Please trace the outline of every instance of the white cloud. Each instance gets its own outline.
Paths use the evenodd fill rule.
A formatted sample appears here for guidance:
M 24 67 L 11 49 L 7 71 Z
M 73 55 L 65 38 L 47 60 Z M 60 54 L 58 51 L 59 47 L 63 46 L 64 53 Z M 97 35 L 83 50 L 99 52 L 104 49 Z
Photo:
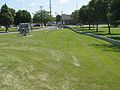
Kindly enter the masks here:
M 31 4 L 28 5 L 30 6 L 35 6 L 35 3 L 31 3 Z
M 24 2 L 26 0 L 15 0 L 19 2 Z
M 60 3 L 69 3 L 71 1 L 69 0 L 59 0 Z

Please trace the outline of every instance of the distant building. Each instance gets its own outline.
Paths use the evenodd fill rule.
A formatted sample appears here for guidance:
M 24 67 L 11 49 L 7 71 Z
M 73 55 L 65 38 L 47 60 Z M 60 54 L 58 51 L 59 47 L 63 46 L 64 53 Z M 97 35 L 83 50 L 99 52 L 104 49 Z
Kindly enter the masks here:
M 62 23 L 65 25 L 74 25 L 75 23 L 71 16 L 71 15 L 64 14 L 60 15 L 62 16 Z

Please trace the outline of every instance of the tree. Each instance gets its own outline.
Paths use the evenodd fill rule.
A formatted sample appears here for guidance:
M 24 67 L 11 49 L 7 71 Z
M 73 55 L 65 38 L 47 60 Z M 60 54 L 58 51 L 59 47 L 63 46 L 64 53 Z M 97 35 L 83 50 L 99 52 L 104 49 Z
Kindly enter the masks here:
M 112 4 L 111 5 L 111 19 L 112 23 L 115 27 L 118 26 L 118 22 L 120 21 L 120 0 L 113 0 Z
M 20 10 L 16 13 L 15 18 L 14 20 L 16 21 L 14 21 L 15 25 L 19 25 L 21 23 L 30 23 L 31 21 L 31 16 L 29 12 L 25 10 Z
M 76 23 L 77 25 L 79 22 L 79 10 L 74 10 L 76 11 L 72 12 L 71 16 Z
M 83 6 L 81 7 L 79 11 L 79 17 L 78 21 L 79 19 L 80 23 L 85 24 L 89 24 L 89 30 L 90 28 L 91 23 L 94 23 L 92 24 L 96 23 L 96 31 L 98 31 L 98 26 L 100 22 L 105 23 L 107 23 L 108 27 L 108 32 L 110 35 L 111 31 L 111 24 L 115 26 L 119 26 L 118 25 L 120 22 L 120 0 L 92 0 L 87 4 L 89 5 Z M 75 17 L 77 16 L 75 11 L 74 13 L 73 11 L 72 15 L 74 18 L 75 19 L 76 19 Z
M 96 24 L 96 30 L 98 33 L 98 25 L 100 16 L 101 12 L 100 14 L 101 8 L 100 10 L 101 5 L 100 7 L 101 2 L 100 4 L 99 0 L 93 0 L 89 3 L 92 4 L 89 6 L 92 6 L 94 10 L 94 16 L 96 17 L 94 17 Z
M 89 26 L 89 31 L 91 28 L 90 24 L 91 25 L 93 22 L 94 24 L 94 10 L 91 6 L 87 5 L 86 6 L 82 6 L 80 10 L 79 11 L 79 18 L 80 22 L 84 25 L 84 24 L 88 24 Z
M 111 14 L 110 9 L 112 0 L 103 0 L 102 10 L 103 8 L 102 12 L 103 10 L 103 16 L 105 19 L 106 22 L 107 20 L 108 30 L 108 34 L 111 34 L 111 22 L 110 24 Z
M 11 8 L 9 8 L 10 11 L 14 21 L 16 13 L 15 9 Z M 14 22 L 13 21 L 13 23 L 14 23 Z
M 80 10 L 79 11 L 79 17 L 80 23 L 84 25 L 85 24 L 87 23 L 88 19 L 87 10 L 87 6 L 82 6 Z
M 11 8 L 9 8 L 10 11 L 12 16 L 15 17 L 16 12 L 15 9 Z
M 62 16 L 61 15 L 57 15 L 56 18 L 56 23 L 60 22 L 61 20 L 62 22 Z
M 51 20 L 52 16 L 48 14 L 50 13 L 49 12 L 44 10 L 40 11 L 42 10 L 40 10 L 36 12 L 33 17 L 33 22 L 36 23 L 40 23 L 45 25 L 46 27 L 47 22 Z
M 94 19 L 94 10 L 91 6 L 87 5 L 86 10 L 86 14 L 87 22 L 89 26 L 89 30 L 91 29 L 91 25 L 93 22 L 93 25 L 95 20 Z
M 98 27 L 99 21 L 106 21 L 108 25 L 108 29 L 110 34 L 110 7 L 109 9 L 111 0 L 92 0 L 89 2 L 89 6 L 93 9 L 95 22 L 96 22 L 96 31 L 98 31 Z M 91 14 L 90 13 L 90 15 L 91 15 Z
M 94 0 L 92 0 L 88 3 L 87 8 L 88 6 L 88 16 L 89 28 L 90 30 L 90 24 L 93 24 L 93 28 L 94 26 L 96 21 L 97 21 L 95 17 L 96 17 L 95 13 Z
M 6 32 L 7 32 L 10 26 L 13 22 L 13 17 L 10 10 L 6 4 L 4 4 L 1 8 L 0 17 L 0 21 L 1 25 L 5 26 L 6 30 Z
M 99 21 L 107 22 L 108 27 L 108 31 L 110 35 L 110 15 L 111 17 L 110 10 L 111 0 L 93 0 L 91 1 L 90 1 L 89 5 L 90 3 L 90 7 L 91 5 L 94 9 L 94 13 L 96 24 L 96 31 L 98 31 L 98 25 Z
M 55 22 L 56 21 L 56 17 L 53 17 L 52 15 L 51 20 L 53 22 Z

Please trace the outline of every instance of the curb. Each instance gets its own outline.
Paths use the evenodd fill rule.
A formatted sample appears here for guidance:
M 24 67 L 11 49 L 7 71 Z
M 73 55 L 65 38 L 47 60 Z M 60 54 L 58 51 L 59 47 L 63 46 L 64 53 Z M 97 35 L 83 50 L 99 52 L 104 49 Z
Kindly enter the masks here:
M 72 29 L 71 30 L 77 33 L 86 35 L 99 39 L 109 42 L 120 47 L 120 42 L 113 39 L 107 38 L 97 35 L 89 33 L 87 33 L 80 31 L 79 32 L 77 31 L 73 28 L 68 26 L 68 29 Z

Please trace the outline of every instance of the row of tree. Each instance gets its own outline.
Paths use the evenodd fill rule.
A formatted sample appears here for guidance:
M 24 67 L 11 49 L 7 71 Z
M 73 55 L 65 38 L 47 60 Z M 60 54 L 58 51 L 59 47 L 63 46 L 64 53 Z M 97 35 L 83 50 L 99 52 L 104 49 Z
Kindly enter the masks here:
M 89 29 L 92 27 L 90 26 L 96 24 L 96 31 L 98 31 L 98 27 L 99 23 L 104 23 L 105 25 L 105 22 L 108 26 L 108 31 L 109 35 L 111 33 L 110 31 L 111 25 L 117 27 L 120 22 L 120 0 L 92 0 L 88 3 L 89 4 L 85 6 L 85 5 L 80 8 L 80 10 L 75 10 L 71 15 L 75 21 L 75 22 L 80 23 L 84 25 L 84 24 L 88 24 L 89 25 Z
M 50 24 L 53 20 L 54 22 L 54 17 L 51 15 L 50 15 L 49 11 L 43 10 L 39 10 L 34 14 L 33 19 L 33 23 L 37 23 L 42 25 L 43 23 L 46 27 L 46 25 L 49 21 Z
M 6 4 L 2 6 L 0 12 L 0 24 L 1 26 L 5 26 L 6 30 L 7 33 L 9 27 L 11 26 L 9 25 L 19 25 L 21 23 L 27 23 L 31 22 L 31 16 L 29 12 L 25 10 L 18 10 L 16 13 L 15 9 L 11 8 L 9 8 Z
M 11 8 L 9 8 L 6 4 L 2 6 L 0 12 L 0 24 L 1 26 L 5 26 L 6 30 L 7 33 L 9 27 L 11 26 L 9 25 L 19 25 L 21 23 L 33 23 L 31 22 L 35 23 L 40 24 L 42 25 L 43 23 L 46 27 L 46 25 L 48 22 L 51 23 L 55 21 L 58 22 L 60 22 L 62 18 L 60 15 L 57 15 L 56 18 L 50 15 L 49 11 L 43 10 L 39 10 L 36 12 L 35 13 L 32 19 L 31 16 L 29 12 L 25 10 L 18 10 L 16 13 L 15 9 Z
M 56 17 L 51 16 L 49 12 L 49 11 L 44 10 L 40 10 L 36 12 L 33 17 L 33 23 L 37 23 L 44 24 L 46 27 L 46 25 L 49 21 L 49 24 L 53 24 L 51 23 L 56 22 L 57 25 L 58 22 L 62 22 L 62 16 L 61 15 L 57 15 Z
M 33 17 L 34 18 L 32 18 L 30 13 L 28 11 L 24 10 L 18 10 L 16 13 L 15 9 L 11 8 L 9 8 L 6 4 L 2 6 L 0 12 L 0 24 L 1 26 L 5 26 L 6 30 L 7 33 L 9 27 L 11 26 L 9 25 L 19 25 L 21 23 L 33 23 L 42 24 L 40 25 L 44 24 L 46 27 L 46 25 L 49 21 L 50 23 L 55 21 L 55 18 L 54 17 L 50 15 L 49 11 L 43 10 L 39 10 L 36 12 L 35 13 Z

